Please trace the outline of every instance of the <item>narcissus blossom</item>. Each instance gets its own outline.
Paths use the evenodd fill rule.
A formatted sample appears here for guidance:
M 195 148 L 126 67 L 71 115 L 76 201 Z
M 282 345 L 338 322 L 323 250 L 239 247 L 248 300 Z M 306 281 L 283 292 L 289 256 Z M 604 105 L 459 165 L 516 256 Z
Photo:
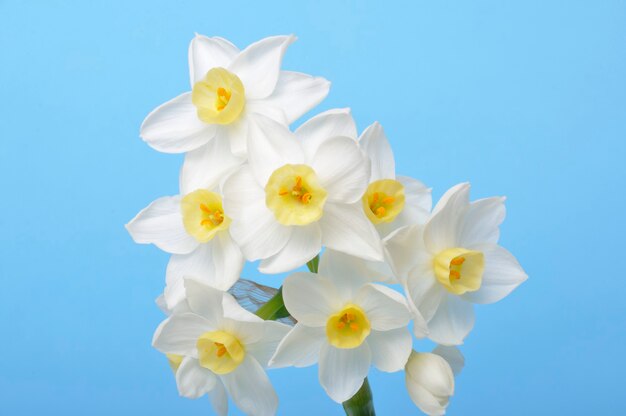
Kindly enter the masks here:
M 364 214 L 361 201 L 370 173 L 368 160 L 356 142 L 354 124 L 348 111 L 336 110 L 314 118 L 301 126 L 294 135 L 285 126 L 266 118 L 253 126 L 264 132 L 249 145 L 249 162 L 224 182 L 224 206 L 233 219 L 232 234 L 248 260 L 262 259 L 259 269 L 265 273 L 279 273 L 299 267 L 317 255 L 323 246 L 371 260 L 383 260 L 382 245 L 374 227 Z
M 439 344 L 450 345 L 461 344 L 474 325 L 474 313 L 472 303 L 493 303 L 505 297 L 528 277 L 515 258 L 506 250 L 497 244 L 499 237 L 499 226 L 505 217 L 504 198 L 496 197 L 469 202 L 469 184 L 463 183 L 452 188 L 442 197 L 425 226 L 417 225 L 400 229 L 386 241 L 386 253 L 403 284 L 410 300 L 428 323 L 429 337 Z
M 362 198 L 362 206 L 367 217 L 375 226 L 382 237 L 401 227 L 425 222 L 428 218 L 432 205 L 431 192 L 422 182 L 406 176 L 396 176 L 394 155 L 382 126 L 376 122 L 369 126 L 362 134 L 359 139 L 359 145 L 370 159 L 371 171 L 366 191 Z
M 235 158 L 220 157 L 219 147 L 228 147 L 227 143 L 214 141 L 194 155 L 189 155 L 183 168 L 180 181 L 181 195 L 162 197 L 153 202 L 125 226 L 135 241 L 139 243 L 151 243 L 172 254 L 166 273 L 166 286 L 164 294 L 168 307 L 173 308 L 184 296 L 183 278 L 189 275 L 220 290 L 228 290 L 239 278 L 244 262 L 241 251 L 230 235 L 231 218 L 224 209 L 219 184 L 240 162 Z M 209 162 L 212 169 L 203 172 L 195 168 L 191 174 L 186 168 L 196 163 L 196 155 Z M 208 155 L 200 154 L 207 151 Z
M 318 274 L 299 272 L 286 277 L 283 287 L 283 296 L 287 309 L 298 323 L 281 342 L 270 362 L 270 367 L 283 367 L 287 366 L 304 367 L 319 363 L 319 379 L 322 386 L 333 400 L 340 403 L 352 397 L 361 386 L 372 364 L 381 371 L 394 372 L 403 369 L 412 349 L 412 338 L 407 326 L 412 316 L 402 295 L 385 286 L 369 283 L 369 276 L 362 274 L 362 260 L 346 262 L 347 256 L 333 259 L 327 251 L 322 257 Z
M 289 124 L 323 100 L 328 94 L 330 83 L 325 79 L 291 71 L 281 71 L 283 55 L 287 48 L 296 38 L 292 36 L 274 36 L 260 40 L 241 51 L 230 42 L 222 38 L 197 35 L 189 45 L 189 69 L 192 90 L 176 97 L 157 108 L 148 115 L 141 126 L 141 137 L 151 146 L 157 150 L 168 153 L 178 153 L 192 151 L 215 139 L 226 141 L 235 155 L 245 157 L 247 142 L 255 140 L 262 131 L 249 127 L 259 118 L 268 117 L 280 123 Z
M 449 364 L 442 356 L 432 353 L 420 353 L 413 350 L 405 367 L 405 380 L 407 390 L 411 399 L 417 407 L 429 416 L 437 416 L 444 415 L 449 402 L 449 398 L 454 394 L 454 375 L 452 369 Z
M 195 398 L 208 394 L 217 413 L 221 415 L 227 415 L 227 393 L 242 411 L 249 415 L 275 415 L 278 404 L 278 398 L 264 370 L 278 343 L 291 328 L 287 325 L 272 321 L 265 321 L 245 310 L 228 294 L 187 278 L 185 282 L 187 308 L 176 308 L 169 317 L 156 330 L 153 340 L 153 346 L 173 360 L 179 393 L 184 397 Z

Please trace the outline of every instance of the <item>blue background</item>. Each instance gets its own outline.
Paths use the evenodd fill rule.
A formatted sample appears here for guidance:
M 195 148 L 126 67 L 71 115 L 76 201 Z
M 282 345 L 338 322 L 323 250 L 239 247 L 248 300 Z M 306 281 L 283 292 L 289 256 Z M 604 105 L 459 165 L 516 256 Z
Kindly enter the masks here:
M 468 361 L 449 409 L 451 414 L 482 415 L 625 414 L 623 382 L 626 329 L 624 235 L 626 128 L 626 3 L 622 1 L 430 1 L 386 3 L 346 1 L 276 2 L 195 1 L 90 2 L 0 0 L 0 251 L 0 415 L 211 414 L 208 401 L 179 399 L 167 362 L 150 345 L 152 332 L 163 317 L 152 301 L 162 290 L 167 255 L 153 247 L 135 245 L 122 226 L 158 195 L 176 194 L 180 156 L 156 153 L 137 137 L 144 115 L 159 104 L 188 89 L 187 46 L 194 32 L 226 37 L 241 47 L 268 35 L 294 33 L 301 38 L 287 52 L 284 68 L 323 76 L 334 82 L 329 97 L 316 111 L 350 105 L 360 129 L 379 119 L 395 148 L 398 170 L 432 185 L 436 199 L 454 183 L 471 180 L 474 198 L 507 194 L 508 214 L 501 243 L 516 255 L 531 278 L 502 303 L 477 308 L 477 324 L 462 349 Z M 323 394 L 314 368 L 270 372 L 281 399 L 280 414 L 341 415 L 341 408 Z M 402 374 L 372 373 L 371 380 L 379 415 L 418 413 L 405 392 Z M 248 266 L 247 277 L 259 274 Z M 263 279 L 277 286 L 280 279 Z

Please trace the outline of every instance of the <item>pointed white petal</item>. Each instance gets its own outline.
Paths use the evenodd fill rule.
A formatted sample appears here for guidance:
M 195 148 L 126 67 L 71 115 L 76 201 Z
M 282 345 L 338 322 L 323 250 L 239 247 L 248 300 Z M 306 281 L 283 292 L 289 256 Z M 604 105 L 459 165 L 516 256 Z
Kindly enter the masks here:
M 342 306 L 338 295 L 335 288 L 331 282 L 325 278 L 319 275 L 306 272 L 296 272 L 287 277 L 283 284 L 283 296 L 285 305 L 290 314 L 300 323 L 308 326 L 317 327 L 325 326 L 330 315 L 339 311 Z
M 200 148 L 187 153 L 181 170 L 180 179 L 180 188 L 183 195 L 199 189 L 205 189 L 212 190 L 220 185 L 227 176 L 235 170 L 243 163 L 243 159 L 233 155 L 228 141 L 217 138 Z
M 395 161 L 393 152 L 382 127 L 377 121 L 366 129 L 359 138 L 359 144 L 361 148 L 369 158 L 371 162 L 371 175 L 368 182 L 372 182 L 383 179 L 396 179 L 395 168 Z
M 284 248 L 291 235 L 292 227 L 287 227 L 277 222 L 273 213 L 269 211 L 263 199 L 250 205 L 243 211 L 243 215 L 231 224 L 230 229 L 232 236 L 237 243 L 248 260 L 253 261 L 260 259 L 264 259 L 272 256 Z
M 176 373 L 176 381 L 179 393 L 181 396 L 192 399 L 196 399 L 210 392 L 215 386 L 217 382 L 217 377 L 209 370 L 201 367 L 197 359 L 190 357 L 185 357 L 182 362 Z
M 246 98 L 251 99 L 259 99 L 267 97 L 274 91 L 279 77 L 283 56 L 288 46 L 296 40 L 295 36 L 292 35 L 288 36 L 278 36 L 268 37 L 250 45 L 238 54 L 230 65 L 228 69 L 236 74 L 241 80 L 245 88 Z
M 259 183 L 264 188 L 270 176 L 276 169 L 288 164 L 298 164 L 303 163 L 304 159 L 303 153 L 300 145 L 287 127 L 269 118 L 260 115 L 256 115 L 250 119 L 250 128 L 248 142 L 248 157 L 250 165 Z
M 432 260 L 423 259 L 426 261 L 420 261 L 416 267 L 412 269 L 405 284 L 405 291 L 411 302 L 417 309 L 427 322 L 428 322 L 438 309 L 441 302 L 448 292 L 437 280 L 434 275 L 432 268 Z
M 244 108 L 244 112 L 237 121 L 227 125 L 219 126 L 216 135 L 216 139 L 220 139 L 225 141 L 230 144 L 230 150 L 235 157 L 243 158 L 247 158 L 247 149 L 248 137 L 250 133 L 250 117 L 248 112 Z
M 228 412 L 228 397 L 222 381 L 218 378 L 214 388 L 208 393 L 212 408 L 218 416 L 227 416 Z
M 259 363 L 250 355 L 246 355 L 243 361 L 233 372 L 221 376 L 224 386 L 238 408 L 242 410 L 245 414 L 259 416 L 271 416 L 275 415 L 278 405 L 278 398 L 270 381 L 267 375 Z
M 217 126 L 204 123 L 197 117 L 197 110 L 191 101 L 191 93 L 187 92 L 159 106 L 146 117 L 142 124 L 140 134 L 143 140 L 156 150 L 167 153 L 181 153 L 193 150 L 207 143 L 215 136 Z
M 225 318 L 221 324 L 220 329 L 232 334 L 236 336 L 239 341 L 245 346 L 258 342 L 263 338 L 265 330 L 264 323 L 266 322 L 259 318 L 257 321 L 247 320 L 238 320 Z
M 407 326 L 411 319 L 411 315 L 404 297 L 399 293 L 385 286 L 374 284 L 367 284 L 360 289 L 353 301 L 364 310 L 373 330 L 386 331 Z
M 215 329 L 210 321 L 201 316 L 191 313 L 182 313 L 173 315 L 161 323 L 155 332 L 152 343 L 153 347 L 164 353 L 168 353 L 189 356 L 194 356 L 196 353 L 196 343 L 199 336 L 205 332 L 210 331 Z
M 375 367 L 384 372 L 394 372 L 402 370 L 407 362 L 412 350 L 412 337 L 408 327 L 404 327 L 388 331 L 372 331 L 366 341 L 370 348 L 372 356 L 372 362 Z
M 357 132 L 355 123 L 349 108 L 333 109 L 319 114 L 305 122 L 295 131 L 295 135 L 302 144 L 307 155 L 313 155 L 321 144 L 327 140 L 334 137 L 348 137 L 356 140 Z
M 292 227 L 291 235 L 285 246 L 278 253 L 271 257 L 262 261 L 259 266 L 259 271 L 268 274 L 275 274 L 285 272 L 300 267 L 320 253 L 321 247 L 321 231 L 317 222 L 309 225 Z
M 429 338 L 435 342 L 444 345 L 458 345 L 462 344 L 464 339 L 469 333 L 474 325 L 475 318 L 473 306 L 472 304 L 455 295 L 447 294 L 442 300 L 436 312 L 428 322 L 429 332 Z
M 497 302 L 509 294 L 529 277 L 526 274 L 516 259 L 512 254 L 502 247 L 494 244 L 469 245 L 471 249 L 483 252 L 485 257 L 485 268 L 480 288 L 474 292 L 469 292 L 462 295 L 463 299 L 473 303 L 479 303 L 484 304 Z
M 459 242 L 459 246 L 466 247 L 473 244 L 488 243 L 497 244 L 499 237 L 499 226 L 503 222 L 506 213 L 504 203 L 505 197 L 493 197 L 475 201 L 470 204 L 464 216 L 460 229 Z
M 354 140 L 346 137 L 335 137 L 326 141 L 319 146 L 311 161 L 311 165 L 315 171 L 322 186 L 328 191 L 328 200 L 333 202 L 350 203 L 361 202 L 361 198 L 367 187 L 370 171 L 368 160 L 359 148 Z
M 290 124 L 321 102 L 328 94 L 330 87 L 330 82 L 322 77 L 315 77 L 302 73 L 287 71 L 281 71 L 276 87 L 272 95 L 268 97 L 264 100 L 264 104 L 273 106 L 282 110 L 286 115 L 286 124 Z
M 201 316 L 207 320 L 214 327 L 219 326 L 223 318 L 224 314 L 222 304 L 223 292 L 199 282 L 193 278 L 187 277 L 183 280 L 186 291 L 186 298 L 192 312 Z
M 238 48 L 225 39 L 217 37 L 210 38 L 203 35 L 196 34 L 195 38 L 190 42 L 188 54 L 190 76 L 191 88 L 197 82 L 201 80 L 211 68 L 218 67 L 226 68 L 239 52 Z
M 320 226 L 322 230 L 322 243 L 329 248 L 362 258 L 369 260 L 378 261 L 383 260 L 382 249 L 382 245 L 379 236 L 371 222 L 366 218 L 362 208 L 360 202 L 353 204 L 338 204 L 327 202 L 324 208 L 324 214 L 320 222 Z
M 351 349 L 339 349 L 325 343 L 322 347 L 320 355 L 319 366 L 319 377 L 320 383 L 332 400 L 338 403 L 342 403 L 352 397 L 359 389 L 368 373 L 371 362 L 371 351 L 366 341 L 358 347 Z
M 244 165 L 226 179 L 223 185 L 223 203 L 225 214 L 234 219 L 238 220 L 246 216 L 246 211 L 251 205 L 265 200 L 265 193 L 262 186 L 257 181 L 249 165 Z
M 432 352 L 432 353 L 440 356 L 446 360 L 450 366 L 455 376 L 460 374 L 465 364 L 465 359 L 463 355 L 459 349 L 455 346 L 450 346 L 438 345 Z
M 222 305 L 224 309 L 224 317 L 234 320 L 238 321 L 259 322 L 263 322 L 263 319 L 251 312 L 242 307 L 237 301 L 229 292 L 225 292 L 224 295 Z
M 421 257 L 432 256 L 427 252 L 423 242 L 423 226 L 416 224 L 417 225 L 407 226 L 394 231 L 384 238 L 383 242 L 385 258 L 396 276 L 401 282 L 405 282 L 409 273 L 418 263 Z
M 406 201 L 406 205 L 418 207 L 430 214 L 432 207 L 432 190 L 425 185 L 420 181 L 410 177 L 404 176 L 397 176 L 397 179 L 404 187 Z
M 426 225 L 424 232 L 424 241 L 428 250 L 435 254 L 445 249 L 459 246 L 459 240 L 462 222 L 465 214 L 469 207 L 469 197 L 470 185 L 467 183 L 462 183 L 454 187 L 447 191 L 435 207 L 431 218 Z
M 267 321 L 263 323 L 264 330 L 263 337 L 257 342 L 246 345 L 246 351 L 256 359 L 263 368 L 267 367 L 270 360 L 276 351 L 279 344 L 291 329 L 290 326 L 279 322 Z
M 322 344 L 326 342 L 326 337 L 325 328 L 321 327 L 308 327 L 298 322 L 293 328 L 283 339 L 278 346 L 276 351 L 269 363 L 270 368 L 279 368 L 291 366 L 298 367 L 305 367 L 310 366 L 318 362 L 320 352 Z
M 290 124 L 285 113 L 284 109 L 277 107 L 274 103 L 269 101 L 269 99 L 263 99 L 259 100 L 249 100 L 246 104 L 246 113 L 254 115 L 261 115 L 271 119 L 281 124 L 286 125 Z
M 126 228 L 135 242 L 143 244 L 153 244 L 166 252 L 180 254 L 185 254 L 194 250 L 198 245 L 197 241 L 185 231 L 180 212 L 181 196 L 174 196 L 172 197 L 163 197 L 156 200 L 137 214 L 126 226 Z

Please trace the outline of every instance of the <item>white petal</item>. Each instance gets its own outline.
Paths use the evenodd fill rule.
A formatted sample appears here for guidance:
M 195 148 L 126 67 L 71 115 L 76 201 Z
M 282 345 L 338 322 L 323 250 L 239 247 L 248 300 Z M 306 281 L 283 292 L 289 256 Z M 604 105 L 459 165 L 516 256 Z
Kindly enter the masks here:
M 191 87 L 193 87 L 195 83 L 201 80 L 207 73 L 211 69 L 215 67 L 227 67 L 230 63 L 237 55 L 239 51 L 237 47 L 225 39 L 217 37 L 210 38 L 203 35 L 196 34 L 195 38 L 190 42 L 188 55 Z
M 368 373 L 371 362 L 371 353 L 368 345 L 365 341 L 359 347 L 351 349 L 340 349 L 333 347 L 328 344 L 323 344 L 320 355 L 319 366 L 319 377 L 320 383 L 332 400 L 338 403 L 341 403 L 351 398 L 360 388 L 364 380 Z
M 407 388 L 410 397 L 413 402 L 421 411 L 430 416 L 441 416 L 446 414 L 447 401 L 440 400 L 422 386 L 418 384 L 411 385 L 407 379 Z
M 250 116 L 245 108 L 244 111 L 237 121 L 227 125 L 223 125 L 218 127 L 216 135 L 216 139 L 225 141 L 230 144 L 230 150 L 235 157 L 243 158 L 247 158 L 247 149 L 248 137 L 250 134 Z
M 469 302 L 485 304 L 497 302 L 509 294 L 529 277 L 526 274 L 514 256 L 505 249 L 494 244 L 469 245 L 471 249 L 483 252 L 485 257 L 485 268 L 482 280 L 481 286 L 477 291 L 465 293 L 462 297 Z
M 372 356 L 372 362 L 375 367 L 384 372 L 395 372 L 403 369 L 412 351 L 412 337 L 408 327 L 404 327 L 388 331 L 372 331 L 366 341 L 370 348 Z
M 314 223 L 307 226 L 300 226 L 292 227 L 291 235 L 283 249 L 273 256 L 260 262 L 259 270 L 263 273 L 270 274 L 275 274 L 285 272 L 300 267 L 320 253 L 321 247 L 321 231 L 318 223 Z
M 213 409 L 217 415 L 222 416 L 227 416 L 228 412 L 228 397 L 221 379 L 218 378 L 214 388 L 209 392 L 209 398 Z
M 426 321 L 430 320 L 437 310 L 445 295 L 449 292 L 438 282 L 433 273 L 432 266 L 432 260 L 423 259 L 426 261 L 421 262 L 411 271 L 405 284 L 405 291 L 413 304 Z
M 454 377 L 449 365 L 442 357 L 431 353 L 419 353 L 413 352 L 410 357 L 406 367 L 405 377 L 407 390 L 413 402 L 424 412 L 429 415 L 443 415 L 448 404 L 449 398 L 454 392 Z
M 210 392 L 215 386 L 217 382 L 217 377 L 211 371 L 200 366 L 197 359 L 190 357 L 185 357 L 182 362 L 176 373 L 176 381 L 178 389 L 180 395 L 187 398 L 194 399 L 198 398 Z
M 222 304 L 223 292 L 199 282 L 193 278 L 185 277 L 184 284 L 186 291 L 186 298 L 192 312 L 201 316 L 207 320 L 214 327 L 219 326 L 223 318 L 224 314 Z
M 459 246 L 459 239 L 463 218 L 469 206 L 469 197 L 470 185 L 467 183 L 462 183 L 448 190 L 440 200 L 434 209 L 430 220 L 426 225 L 424 232 L 424 241 L 428 249 L 435 254 L 445 249 Z
M 211 140 L 207 145 L 187 153 L 181 170 L 180 179 L 180 188 L 183 195 L 199 189 L 205 189 L 212 190 L 220 185 L 227 176 L 242 164 L 243 159 L 233 156 L 229 143 L 225 140 Z
M 326 202 L 324 209 L 324 214 L 320 221 L 320 226 L 322 230 L 322 243 L 329 248 L 362 258 L 369 260 L 378 261 L 383 260 L 382 249 L 382 245 L 379 236 L 371 223 L 365 216 L 360 202 L 353 204 L 337 204 Z
M 339 311 L 342 306 L 336 290 L 330 281 L 319 275 L 306 272 L 296 272 L 287 277 L 283 284 L 283 297 L 285 305 L 290 314 L 300 323 L 308 326 L 319 327 L 325 326 L 330 315 Z
M 251 205 L 265 200 L 265 193 L 262 187 L 257 181 L 249 165 L 245 165 L 227 178 L 223 185 L 223 202 L 225 214 L 230 217 L 238 220 L 246 216 L 246 211 Z
M 222 305 L 224 309 L 224 316 L 230 319 L 239 321 L 258 322 L 263 322 L 263 319 L 251 312 L 242 307 L 230 293 L 226 292 L 224 294 Z
M 432 207 L 432 190 L 425 185 L 420 181 L 410 177 L 404 176 L 397 176 L 397 179 L 404 187 L 406 201 L 406 205 L 418 207 L 430 214 Z
M 281 71 L 276 87 L 272 95 L 263 102 L 280 109 L 286 114 L 286 124 L 290 124 L 320 103 L 328 94 L 330 87 L 330 82 L 322 77 L 315 77 L 302 73 L 287 71 Z
M 319 146 L 311 161 L 311 165 L 315 171 L 322 186 L 328 191 L 328 200 L 333 202 L 350 203 L 361 202 L 361 198 L 367 187 L 370 171 L 368 160 L 359 148 L 354 140 L 346 137 L 335 137 L 326 141 Z
M 252 355 L 263 367 L 267 367 L 270 360 L 276 351 L 279 344 L 291 329 L 290 326 L 279 322 L 267 321 L 263 323 L 264 329 L 263 337 L 257 342 L 246 345 L 246 352 Z
M 261 416 L 271 416 L 275 415 L 278 405 L 278 398 L 267 375 L 259 363 L 250 355 L 246 355 L 244 360 L 233 372 L 221 376 L 224 386 L 238 408 L 248 415 Z
M 427 256 L 432 257 L 427 251 L 423 243 L 423 226 L 417 224 L 410 226 L 404 227 L 394 231 L 383 240 L 385 258 L 395 274 L 401 282 L 405 282 L 409 273 L 418 263 L 421 257 Z
M 371 162 L 371 175 L 368 182 L 373 182 L 382 179 L 395 179 L 395 162 L 393 152 L 382 127 L 377 121 L 366 129 L 359 138 L 359 144 L 361 148 L 369 158 Z
M 305 367 L 310 366 L 318 362 L 320 352 L 322 345 L 326 340 L 325 328 L 321 327 L 316 328 L 305 326 L 298 322 L 293 328 L 283 339 L 278 346 L 276 351 L 269 363 L 270 368 L 279 368 L 291 366 L 298 367 Z
M 260 100 L 249 100 L 246 104 L 246 108 L 245 110 L 247 114 L 260 115 L 264 116 L 284 125 L 288 125 L 289 123 L 286 115 L 282 108 L 276 106 L 267 99 L 262 99 Z
M 143 244 L 153 244 L 165 251 L 170 253 L 185 254 L 194 250 L 198 245 L 197 241 L 185 231 L 180 212 L 180 196 L 173 197 L 163 197 L 156 200 L 137 214 L 126 226 L 126 228 L 135 242 Z
M 460 229 L 459 244 L 462 248 L 473 244 L 488 243 L 497 244 L 499 237 L 499 226 L 503 222 L 506 213 L 504 203 L 505 197 L 493 197 L 479 200 L 472 202 L 466 212 Z
M 228 69 L 236 74 L 241 80 L 245 88 L 246 98 L 251 99 L 258 99 L 268 97 L 275 89 L 280 73 L 280 69 L 284 53 L 289 45 L 297 39 L 294 35 L 288 36 L 278 36 L 268 37 L 250 45 L 238 54 L 230 65 Z
M 435 342 L 444 345 L 458 345 L 462 344 L 464 339 L 469 333 L 474 325 L 475 318 L 472 304 L 455 295 L 447 294 L 442 300 L 434 316 L 428 321 L 429 333 L 429 338 Z
M 209 321 L 203 317 L 192 313 L 182 313 L 173 315 L 161 323 L 155 332 L 152 343 L 153 347 L 164 353 L 194 356 L 196 353 L 196 343 L 199 336 L 205 332 L 215 329 Z
M 171 153 L 182 153 L 196 149 L 207 143 L 215 136 L 216 130 L 215 125 L 206 124 L 197 117 L 197 109 L 191 101 L 191 93 L 187 92 L 159 106 L 146 117 L 141 126 L 140 136 L 152 147 L 160 152 Z
M 270 257 L 280 251 L 286 244 L 290 237 L 293 227 L 286 227 L 276 221 L 275 216 L 266 207 L 263 199 L 247 207 L 240 218 L 232 223 L 230 227 L 231 234 L 248 260 L 253 261 Z
M 333 109 L 319 114 L 302 124 L 295 132 L 296 136 L 302 144 L 307 155 L 313 155 L 321 144 L 327 140 L 334 137 L 348 137 L 356 140 L 357 132 L 355 123 L 349 108 Z
M 238 320 L 225 318 L 222 322 L 220 329 L 232 334 L 245 346 L 258 342 L 263 338 L 265 331 L 265 322 L 261 319 L 256 321 L 248 320 Z
M 299 164 L 304 162 L 302 149 L 294 136 L 287 127 L 269 118 L 259 115 L 255 115 L 250 122 L 250 130 L 248 140 L 248 157 L 250 165 L 257 179 L 257 182 L 264 188 L 270 176 L 276 169 L 288 164 Z
M 405 300 L 401 294 L 385 286 L 374 284 L 367 284 L 360 289 L 353 301 L 364 310 L 373 330 L 386 331 L 407 326 L 411 319 L 411 315 Z
M 207 243 L 200 244 L 198 248 L 189 254 L 183 255 L 173 255 L 168 264 L 166 274 L 166 281 L 167 285 L 166 294 L 167 305 L 175 306 L 184 294 L 179 289 L 179 282 L 186 276 L 191 276 L 196 280 L 219 290 L 226 291 L 238 280 L 244 263 L 243 255 L 238 247 L 231 238 L 228 231 L 222 231 Z
M 446 360 L 450 366 L 455 376 L 460 374 L 465 364 L 465 359 L 459 348 L 454 346 L 450 346 L 438 345 L 432 352 L 432 353 L 440 356 Z

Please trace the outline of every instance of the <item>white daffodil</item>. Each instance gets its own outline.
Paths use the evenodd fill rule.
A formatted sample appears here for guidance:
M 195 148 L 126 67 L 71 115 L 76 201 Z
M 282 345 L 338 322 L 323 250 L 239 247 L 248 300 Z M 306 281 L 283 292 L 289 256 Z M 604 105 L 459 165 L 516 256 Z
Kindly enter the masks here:
M 228 290 L 239 278 L 244 262 L 241 251 L 230 235 L 231 218 L 225 213 L 219 188 L 219 182 L 241 163 L 236 157 L 223 157 L 224 153 L 220 151 L 229 145 L 224 142 L 214 141 L 199 151 L 208 154 L 202 155 L 202 159 L 210 162 L 211 170 L 187 169 L 199 161 L 193 155 L 189 155 L 183 168 L 180 181 L 181 195 L 159 198 L 144 209 L 125 226 L 137 243 L 152 243 L 172 255 L 167 267 L 166 278 L 165 299 L 169 308 L 173 308 L 184 296 L 183 277 L 189 275 L 220 290 Z
M 454 394 L 454 375 L 451 367 L 447 361 L 440 355 L 433 353 L 420 353 L 412 351 L 405 368 L 405 380 L 407 390 L 411 399 L 417 407 L 429 416 L 437 416 L 444 415 L 449 402 L 449 398 Z
M 453 187 L 441 198 L 426 224 L 406 227 L 397 231 L 385 242 L 387 257 L 404 284 L 408 297 L 428 323 L 429 337 L 439 344 L 450 345 L 461 344 L 474 325 L 474 312 L 472 303 L 493 303 L 505 297 L 528 277 L 512 254 L 497 244 L 499 237 L 499 227 L 505 216 L 504 197 L 495 197 L 469 202 L 469 184 L 465 183 Z
M 227 179 L 224 185 L 224 206 L 232 217 L 232 235 L 239 244 L 246 258 L 250 260 L 262 259 L 259 269 L 265 273 L 279 273 L 299 267 L 319 253 L 323 246 L 364 258 L 379 261 L 383 259 L 381 242 L 375 229 L 363 212 L 361 201 L 369 176 L 369 164 L 366 157 L 358 147 L 354 123 L 348 110 L 334 110 L 309 120 L 293 134 L 284 126 L 267 118 L 258 121 L 250 127 L 264 132 L 249 145 L 249 163 Z
M 328 395 L 335 401 L 340 403 L 349 399 L 359 390 L 372 364 L 381 371 L 394 372 L 403 369 L 412 349 L 412 338 L 407 326 L 411 316 L 405 300 L 401 295 L 385 286 L 369 283 L 369 276 L 361 274 L 362 268 L 359 262 L 345 262 L 346 257 L 330 259 L 325 252 L 320 262 L 319 274 L 298 272 L 287 277 L 283 285 L 283 297 L 288 311 L 297 320 L 297 324 L 281 342 L 270 362 L 270 367 L 305 367 L 319 362 L 319 380 Z
M 371 162 L 371 171 L 367 189 L 362 198 L 362 206 L 367 217 L 376 227 L 381 237 L 385 237 L 393 231 L 404 226 L 423 223 L 427 220 L 432 206 L 431 190 L 421 182 L 412 178 L 403 176 L 396 176 L 394 155 L 383 129 L 379 123 L 375 122 L 366 129 L 359 138 L 360 147 L 367 155 Z
M 272 321 L 264 321 L 241 307 L 230 295 L 190 279 L 185 279 L 187 310 L 177 308 L 156 330 L 153 340 L 154 348 L 173 357 L 183 357 L 176 369 L 176 379 L 179 392 L 183 397 L 196 398 L 208 393 L 216 413 L 224 416 L 227 412 L 227 393 L 245 414 L 262 416 L 275 414 L 278 404 L 278 398 L 264 370 L 278 343 L 291 328 L 287 325 Z
M 222 38 L 197 35 L 189 45 L 189 66 L 192 91 L 185 93 L 158 107 L 146 117 L 141 127 L 141 137 L 156 150 L 168 153 L 179 153 L 191 151 L 204 145 L 214 139 L 228 142 L 233 153 L 245 157 L 248 140 L 255 140 L 260 131 L 249 127 L 258 117 L 267 117 L 284 124 L 289 124 L 311 109 L 325 98 L 329 90 L 330 83 L 325 79 L 295 72 L 280 70 L 285 49 L 297 38 L 293 36 L 277 36 L 265 38 L 240 51 L 230 42 Z

